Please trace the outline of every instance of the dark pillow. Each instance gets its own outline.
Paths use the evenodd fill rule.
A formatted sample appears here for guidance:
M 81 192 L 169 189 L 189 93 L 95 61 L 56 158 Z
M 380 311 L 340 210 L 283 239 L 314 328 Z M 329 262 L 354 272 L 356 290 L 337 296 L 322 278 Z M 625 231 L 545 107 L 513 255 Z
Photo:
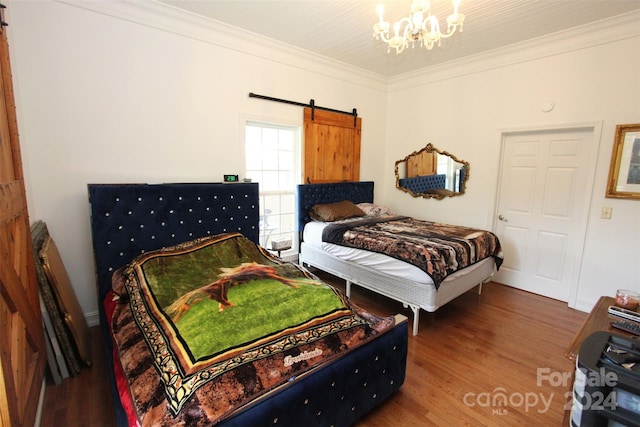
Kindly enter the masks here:
M 356 217 L 365 216 L 365 213 L 350 201 L 346 200 L 334 203 L 313 205 L 309 212 L 309 216 L 313 219 L 318 221 L 329 222 Z

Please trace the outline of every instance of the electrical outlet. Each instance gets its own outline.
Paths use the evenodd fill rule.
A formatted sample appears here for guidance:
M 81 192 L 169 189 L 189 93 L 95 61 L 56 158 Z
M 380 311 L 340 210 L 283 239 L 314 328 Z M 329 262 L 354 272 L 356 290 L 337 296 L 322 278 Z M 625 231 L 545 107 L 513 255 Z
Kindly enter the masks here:
M 603 207 L 601 211 L 601 218 L 604 219 L 611 219 L 612 215 L 612 208 L 610 207 Z

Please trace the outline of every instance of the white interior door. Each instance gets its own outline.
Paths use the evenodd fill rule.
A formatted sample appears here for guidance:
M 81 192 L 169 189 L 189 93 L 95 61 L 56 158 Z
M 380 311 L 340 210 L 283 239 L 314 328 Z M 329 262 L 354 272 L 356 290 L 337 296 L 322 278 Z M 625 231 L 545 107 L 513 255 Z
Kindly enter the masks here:
M 594 127 L 576 129 L 517 132 L 503 135 L 503 153 L 499 187 L 495 230 L 501 241 L 506 259 L 494 280 L 514 287 L 567 302 L 577 282 L 586 227 L 594 169 L 592 162 L 595 157 Z

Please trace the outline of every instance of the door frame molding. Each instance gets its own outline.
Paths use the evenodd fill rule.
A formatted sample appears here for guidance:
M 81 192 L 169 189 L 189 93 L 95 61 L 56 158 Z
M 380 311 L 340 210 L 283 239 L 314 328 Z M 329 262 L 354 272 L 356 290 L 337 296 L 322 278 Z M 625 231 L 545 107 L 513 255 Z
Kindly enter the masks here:
M 582 197 L 584 214 L 579 225 L 580 230 L 576 240 L 577 247 L 576 252 L 579 256 L 570 281 L 568 304 L 569 308 L 576 308 L 576 302 L 582 268 L 587 229 L 589 221 L 594 188 L 597 164 L 603 124 L 603 120 L 592 120 L 594 121 L 558 123 L 518 126 L 499 129 L 500 135 L 500 154 L 493 212 L 493 230 L 497 229 L 498 208 L 500 196 L 506 140 L 508 136 L 527 133 L 587 130 L 591 131 L 593 139 L 591 149 L 588 155 L 585 180 L 586 185 Z

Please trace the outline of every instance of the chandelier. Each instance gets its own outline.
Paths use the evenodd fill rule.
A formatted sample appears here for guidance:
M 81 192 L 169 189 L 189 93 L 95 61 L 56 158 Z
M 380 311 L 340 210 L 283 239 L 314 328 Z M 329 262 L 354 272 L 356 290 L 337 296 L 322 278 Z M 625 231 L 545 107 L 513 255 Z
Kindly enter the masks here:
M 427 0 L 413 0 L 411 6 L 411 14 L 407 17 L 403 18 L 394 24 L 394 35 L 390 36 L 390 23 L 383 20 L 384 7 L 380 3 L 377 8 L 379 20 L 374 26 L 374 37 L 383 41 L 388 44 L 388 53 L 392 48 L 396 50 L 396 54 L 400 53 L 411 44 L 413 48 L 418 41 L 421 47 L 431 50 L 437 42 L 440 47 L 441 39 L 450 37 L 455 33 L 458 28 L 461 33 L 463 29 L 464 14 L 458 13 L 458 8 L 460 0 L 453 0 L 454 9 L 452 14 L 447 17 L 447 33 L 441 33 L 438 18 L 431 14 L 431 3 Z

